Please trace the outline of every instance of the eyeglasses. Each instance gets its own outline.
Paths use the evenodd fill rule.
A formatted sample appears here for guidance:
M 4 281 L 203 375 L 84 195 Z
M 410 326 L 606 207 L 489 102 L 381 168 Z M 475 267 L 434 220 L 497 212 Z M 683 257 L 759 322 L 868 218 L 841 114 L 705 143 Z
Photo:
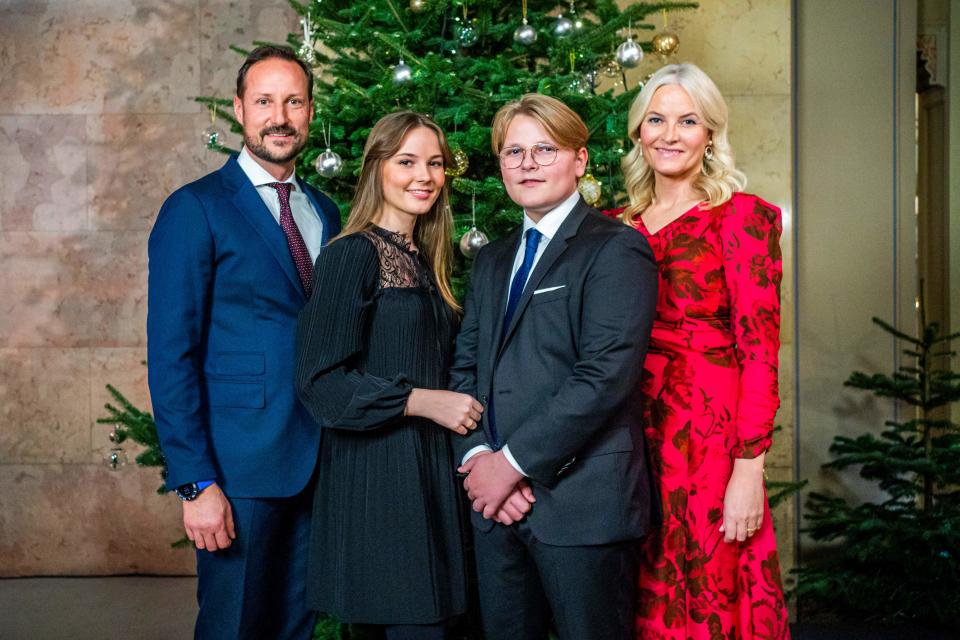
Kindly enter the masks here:
M 542 143 L 538 143 L 526 149 L 517 146 L 504 148 L 499 154 L 500 164 L 506 169 L 514 169 L 518 168 L 523 164 L 527 151 L 530 151 L 531 157 L 536 164 L 540 166 L 547 166 L 552 164 L 556 161 L 558 154 L 558 147 L 548 144 Z

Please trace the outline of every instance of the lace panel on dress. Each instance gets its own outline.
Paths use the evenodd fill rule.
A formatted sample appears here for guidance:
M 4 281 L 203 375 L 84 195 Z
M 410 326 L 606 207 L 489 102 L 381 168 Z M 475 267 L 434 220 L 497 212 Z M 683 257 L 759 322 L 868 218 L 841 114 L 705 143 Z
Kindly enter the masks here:
M 409 288 L 414 287 L 429 288 L 431 283 L 425 267 L 422 262 L 419 253 L 410 249 L 411 242 L 403 234 L 376 227 L 364 233 L 373 243 L 377 250 L 380 264 L 380 288 Z

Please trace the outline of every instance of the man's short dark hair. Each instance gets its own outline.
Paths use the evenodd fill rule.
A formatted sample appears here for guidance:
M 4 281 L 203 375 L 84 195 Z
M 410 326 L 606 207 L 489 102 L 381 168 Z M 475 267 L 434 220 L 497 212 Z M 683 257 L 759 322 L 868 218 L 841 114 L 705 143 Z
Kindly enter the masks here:
M 271 45 L 263 45 L 251 51 L 238 72 L 236 83 L 236 95 L 242 99 L 245 87 L 245 78 L 249 68 L 258 62 L 269 59 L 276 58 L 294 62 L 302 69 L 307 79 L 307 99 L 312 102 L 314 80 L 312 71 L 309 65 L 302 61 L 291 48 Z

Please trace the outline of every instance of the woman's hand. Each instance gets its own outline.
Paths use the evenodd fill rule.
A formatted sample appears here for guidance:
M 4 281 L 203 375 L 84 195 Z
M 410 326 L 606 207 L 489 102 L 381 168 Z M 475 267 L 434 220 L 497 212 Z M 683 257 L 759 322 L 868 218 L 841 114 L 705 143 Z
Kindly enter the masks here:
M 748 459 L 739 458 L 735 460 L 732 475 L 727 485 L 723 505 L 723 521 L 719 529 L 724 535 L 724 542 L 743 541 L 754 534 L 761 526 L 764 516 L 764 499 L 763 476 L 764 453 L 756 458 Z
M 414 388 L 408 398 L 405 411 L 406 415 L 423 417 L 431 420 L 443 427 L 462 435 L 465 435 L 477 427 L 484 407 L 475 399 L 469 395 L 457 392 Z

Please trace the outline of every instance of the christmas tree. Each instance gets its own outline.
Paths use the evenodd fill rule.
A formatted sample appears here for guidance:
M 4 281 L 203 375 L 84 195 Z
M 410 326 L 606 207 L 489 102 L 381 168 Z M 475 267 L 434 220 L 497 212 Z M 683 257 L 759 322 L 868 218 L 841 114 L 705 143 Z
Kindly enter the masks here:
M 628 82 L 626 69 L 637 67 L 644 55 L 657 55 L 664 64 L 678 50 L 679 38 L 666 30 L 668 11 L 696 8 L 693 2 L 634 3 L 622 10 L 611 0 L 565 2 L 526 0 L 508 3 L 488 0 L 399 0 L 315 0 L 306 4 L 291 0 L 291 7 L 300 15 L 303 32 L 289 35 L 288 43 L 316 68 L 315 113 L 309 144 L 299 158 L 298 174 L 333 198 L 346 216 L 359 172 L 364 142 L 374 123 L 384 114 L 403 108 L 431 115 L 445 130 L 458 162 L 447 170 L 452 181 L 451 204 L 457 237 L 464 256 L 471 257 L 486 239 L 497 238 L 520 222 L 521 211 L 511 202 L 502 187 L 498 163 L 490 148 L 490 122 L 500 106 L 531 91 L 558 97 L 580 114 L 591 132 L 589 176 L 580 182 L 586 200 L 604 209 L 625 203 L 619 158 L 631 148 L 626 134 L 627 112 L 641 85 Z M 197 100 L 212 106 L 236 133 L 242 131 L 231 116 L 230 100 L 205 97 Z M 461 282 L 470 265 L 462 255 L 454 273 Z M 217 130 L 209 131 L 212 144 L 225 151 Z
M 869 391 L 879 398 L 893 398 L 907 407 L 904 419 L 888 421 L 879 436 L 869 433 L 853 438 L 836 436 L 830 449 L 835 458 L 824 467 L 837 470 L 859 465 L 859 476 L 876 484 L 889 497 L 881 503 L 851 504 L 840 498 L 812 492 L 808 504 L 808 532 L 815 541 L 840 544 L 824 550 L 821 561 L 806 564 L 800 571 L 799 593 L 802 604 L 856 618 L 889 622 L 913 622 L 955 628 L 960 614 L 960 425 L 949 420 L 946 408 L 960 400 L 960 375 L 949 370 L 949 340 L 960 338 L 960 333 L 941 336 L 937 324 L 924 325 L 918 337 L 911 336 L 878 319 L 873 319 L 883 330 L 909 345 L 903 352 L 910 361 L 891 375 L 854 372 L 845 385 Z
M 345 218 L 359 173 L 363 146 L 374 123 L 385 114 L 405 108 L 428 114 L 445 129 L 457 163 L 446 171 L 452 183 L 451 206 L 456 225 L 453 241 L 461 246 L 454 278 L 457 291 L 462 293 L 470 258 L 486 240 L 498 238 L 521 221 L 521 210 L 510 201 L 501 183 L 498 163 L 490 148 L 490 122 L 503 104 L 534 91 L 560 98 L 583 117 L 590 131 L 590 167 L 579 188 L 587 201 L 603 209 L 625 204 L 619 158 L 631 148 L 626 129 L 628 108 L 641 86 L 628 80 L 627 70 L 637 68 L 644 56 L 656 55 L 665 64 L 676 53 L 680 38 L 668 30 L 668 12 L 698 7 L 694 2 L 634 3 L 622 10 L 613 0 L 563 2 L 467 0 L 316 0 L 306 3 L 291 0 L 291 9 L 301 16 L 302 33 L 289 34 L 287 43 L 314 67 L 316 78 L 310 141 L 299 157 L 297 173 L 337 202 Z M 108 464 L 116 469 L 126 457 L 120 444 L 129 439 L 144 447 L 136 463 L 165 470 L 152 416 L 131 405 L 117 390 L 109 388 L 118 405 L 105 405 L 109 415 L 99 421 L 115 425 Z M 315 638 L 368 638 L 363 629 L 338 625 L 333 619 L 319 619 Z M 232 116 L 232 99 L 197 97 L 236 134 L 243 130 Z M 237 151 L 224 146 L 222 133 L 215 124 L 203 132 L 208 147 L 228 153 Z M 477 623 L 468 616 L 453 635 L 458 638 L 480 638 Z M 238 54 L 247 55 L 248 48 L 231 46 Z

